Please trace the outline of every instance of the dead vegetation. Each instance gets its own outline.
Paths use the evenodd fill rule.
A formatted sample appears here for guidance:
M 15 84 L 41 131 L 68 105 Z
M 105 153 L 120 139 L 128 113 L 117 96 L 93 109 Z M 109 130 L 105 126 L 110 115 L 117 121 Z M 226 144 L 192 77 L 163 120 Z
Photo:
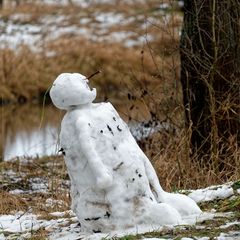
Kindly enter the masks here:
M 15 213 L 19 211 L 27 212 L 29 211 L 34 213 L 45 219 L 55 218 L 48 213 L 59 211 L 65 211 L 69 210 L 70 203 L 69 188 L 69 181 L 64 162 L 61 156 L 57 157 L 37 158 L 33 161 L 28 159 L 22 162 L 17 159 L 11 162 L 2 162 L 0 165 L 1 172 L 0 185 L 1 186 L 0 191 L 1 196 L 0 207 L 0 213 L 3 214 Z
M 170 190 L 187 189 L 195 189 L 201 187 L 206 187 L 210 185 L 222 184 L 228 181 L 235 181 L 240 179 L 239 164 L 239 159 L 240 153 L 238 148 L 236 146 L 232 155 L 227 155 L 224 159 L 224 165 L 226 166 L 224 170 L 220 171 L 216 164 L 212 163 L 206 164 L 193 158 L 189 158 L 189 147 L 188 143 L 189 139 L 187 133 L 183 130 L 172 135 L 172 133 L 168 133 L 158 134 L 158 136 L 153 136 L 151 139 L 147 140 L 147 154 L 152 156 L 154 166 L 158 174 L 161 183 L 165 188 Z M 159 144 L 160 141 L 163 144 Z
M 1 199 L 0 204 L 0 214 L 9 214 L 15 212 L 22 211 L 26 211 L 27 209 L 27 205 L 26 201 L 23 200 L 21 196 L 11 194 L 6 191 L 4 191 L 0 190 Z

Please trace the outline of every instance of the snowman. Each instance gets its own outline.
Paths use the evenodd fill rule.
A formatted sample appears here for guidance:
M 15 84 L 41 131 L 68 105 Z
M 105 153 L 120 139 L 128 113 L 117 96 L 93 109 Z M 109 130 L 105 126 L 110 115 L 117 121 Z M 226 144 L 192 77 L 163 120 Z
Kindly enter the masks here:
M 185 224 L 187 219 L 192 216 L 197 216 L 202 212 L 194 201 L 185 195 L 179 194 L 168 193 L 163 190 L 154 169 L 149 160 L 137 144 L 130 131 L 126 123 L 122 120 L 113 106 L 109 103 L 92 103 L 96 96 L 96 89 L 91 89 L 88 85 L 88 79 L 83 75 L 76 73 L 63 73 L 57 77 L 52 86 L 50 92 L 50 96 L 54 105 L 58 108 L 68 111 L 61 122 L 60 143 L 71 182 L 71 189 L 72 209 L 75 213 L 81 225 L 82 230 L 89 233 L 98 232 L 108 232 L 140 226 L 156 226 Z

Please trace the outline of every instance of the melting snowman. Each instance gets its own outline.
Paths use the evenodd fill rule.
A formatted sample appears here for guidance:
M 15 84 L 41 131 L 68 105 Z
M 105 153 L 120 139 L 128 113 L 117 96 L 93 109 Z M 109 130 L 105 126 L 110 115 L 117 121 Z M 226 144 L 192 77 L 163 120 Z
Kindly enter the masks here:
M 149 160 L 138 146 L 127 125 L 120 117 L 114 107 L 109 103 L 92 103 L 96 96 L 96 89 L 90 89 L 88 85 L 88 79 L 83 75 L 76 73 L 63 73 L 57 77 L 52 86 L 50 93 L 51 98 L 56 108 L 68 110 L 61 123 L 60 143 L 64 156 L 71 182 L 71 187 L 72 209 L 76 214 L 84 231 L 91 232 L 107 232 L 139 226 L 155 226 L 183 224 L 189 216 L 195 216 L 200 215 L 201 211 L 194 201 L 185 195 L 169 193 L 165 192 L 161 187 L 157 176 L 154 169 Z

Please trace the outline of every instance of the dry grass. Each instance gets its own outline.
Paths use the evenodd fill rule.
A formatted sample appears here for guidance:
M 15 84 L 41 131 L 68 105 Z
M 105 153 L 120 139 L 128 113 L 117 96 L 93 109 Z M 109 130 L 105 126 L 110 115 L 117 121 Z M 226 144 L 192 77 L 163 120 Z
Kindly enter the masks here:
M 20 210 L 26 212 L 30 210 L 36 214 L 41 218 L 48 219 L 55 218 L 48 213 L 59 211 L 67 211 L 70 207 L 70 199 L 69 192 L 68 177 L 63 159 L 60 157 L 52 157 L 36 159 L 34 161 L 30 160 L 25 162 L 21 162 L 17 160 L 10 162 L 1 162 L 0 167 L 2 174 L 2 178 L 0 178 L 1 186 L 0 191 L 1 189 L 0 213 L 5 214 L 10 212 L 15 213 Z M 46 190 L 40 191 L 36 191 L 36 189 L 32 188 L 32 179 L 38 179 L 38 184 L 42 184 L 46 181 Z M 14 190 L 19 189 L 23 191 L 23 192 L 17 195 L 8 193 L 10 190 Z M 6 173 L 9 171 L 14 172 L 13 176 Z
M 31 240 L 44 240 L 48 239 L 48 234 L 50 233 L 45 230 L 46 229 L 40 228 L 39 230 L 35 231 L 32 234 L 28 239 Z
M 80 72 L 89 75 L 100 68 L 103 73 L 93 79 L 94 85 L 98 88 L 100 93 L 104 96 L 126 96 L 126 92 L 122 92 L 121 88 L 126 90 L 126 85 L 131 86 L 136 85 L 135 78 L 144 85 L 152 84 L 156 86 L 161 80 L 169 81 L 172 75 L 171 66 L 172 68 L 172 57 L 163 59 L 159 56 L 155 56 L 153 63 L 151 52 L 147 47 L 143 54 L 139 49 L 132 49 L 123 47 L 119 44 L 91 43 L 85 40 L 63 38 L 50 44 L 45 52 L 55 52 L 56 54 L 50 58 L 43 55 L 37 55 L 33 53 L 26 47 L 22 47 L 18 54 L 10 50 L 2 50 L 0 53 L 0 77 L 2 80 L 1 96 L 3 99 L 16 100 L 31 100 L 42 98 L 46 90 L 59 73 L 64 72 Z M 156 69 L 156 65 L 160 65 L 165 70 L 161 70 Z
M 25 200 L 23 200 L 21 196 L 11 194 L 6 191 L 4 191 L 0 190 L 1 201 L 0 202 L 0 214 L 5 215 L 5 214 L 9 214 L 13 213 L 17 211 L 26 211 L 27 209 L 27 204 Z
M 190 158 L 189 153 L 188 138 L 185 131 L 181 131 L 176 134 L 178 135 L 168 134 L 153 137 L 147 153 L 148 154 L 152 155 L 153 163 L 162 184 L 168 190 L 191 189 L 195 189 L 217 184 L 222 184 L 229 181 L 235 181 L 240 179 L 239 160 L 240 153 L 239 149 L 235 148 L 231 155 L 226 156 L 222 162 L 224 164 L 225 168 L 221 170 L 214 163 L 204 164 L 200 161 L 195 160 L 194 157 Z M 163 142 L 163 138 L 165 141 L 165 146 L 159 146 L 159 141 Z

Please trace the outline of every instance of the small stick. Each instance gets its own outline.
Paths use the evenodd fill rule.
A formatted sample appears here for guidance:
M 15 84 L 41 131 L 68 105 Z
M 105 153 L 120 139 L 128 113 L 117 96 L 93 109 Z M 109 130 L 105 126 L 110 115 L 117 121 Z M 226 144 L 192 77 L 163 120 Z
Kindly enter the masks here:
M 88 80 L 98 74 L 102 72 L 99 70 L 97 71 L 89 76 L 90 77 L 87 77 Z

